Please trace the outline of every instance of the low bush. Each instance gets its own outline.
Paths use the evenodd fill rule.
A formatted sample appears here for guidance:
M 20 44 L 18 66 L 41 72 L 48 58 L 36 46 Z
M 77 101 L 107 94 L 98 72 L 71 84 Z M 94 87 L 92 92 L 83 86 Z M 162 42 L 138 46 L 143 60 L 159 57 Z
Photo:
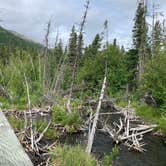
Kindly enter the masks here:
M 60 106 L 55 106 L 53 109 L 52 115 L 53 123 L 62 125 L 62 126 L 66 127 L 67 131 L 69 132 L 73 132 L 77 130 L 81 124 L 81 118 L 79 112 L 75 110 L 70 113 L 68 113 L 66 109 L 64 107 Z

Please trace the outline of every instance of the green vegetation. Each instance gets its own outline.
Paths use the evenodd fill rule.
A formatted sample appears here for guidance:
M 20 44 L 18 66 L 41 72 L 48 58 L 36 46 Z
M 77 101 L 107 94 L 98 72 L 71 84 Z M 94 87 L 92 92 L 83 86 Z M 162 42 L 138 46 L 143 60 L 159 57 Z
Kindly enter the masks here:
M 133 34 L 133 44 L 131 48 L 126 51 L 123 46 L 119 46 L 116 38 L 112 43 L 107 41 L 109 29 L 107 19 L 103 26 L 104 31 L 100 35 L 96 34 L 92 42 L 88 45 L 83 45 L 84 39 L 84 25 L 86 22 L 86 18 L 89 3 L 87 7 L 81 26 L 79 33 L 73 25 L 69 39 L 68 44 L 65 46 L 61 39 L 57 39 L 53 48 L 48 48 L 49 42 L 48 43 L 51 22 L 48 23 L 47 33 L 45 37 L 45 47 L 28 40 L 17 34 L 4 29 L 0 26 L 0 107 L 5 108 L 27 109 L 28 100 L 30 100 L 30 107 L 38 106 L 40 107 L 51 106 L 51 117 L 52 123 L 44 135 L 45 138 L 58 139 L 61 135 L 59 132 L 54 130 L 55 126 L 59 126 L 64 129 L 62 133 L 76 133 L 83 122 L 84 118 L 89 118 L 89 109 L 88 104 L 82 105 L 92 99 L 97 100 L 100 92 L 103 79 L 106 75 L 107 79 L 105 98 L 115 98 L 120 106 L 126 106 L 128 102 L 121 99 L 128 95 L 128 99 L 132 102 L 132 106 L 136 108 L 137 114 L 149 123 L 154 123 L 158 125 L 157 129 L 166 135 L 166 48 L 165 27 L 161 27 L 160 21 L 156 20 L 153 28 L 153 32 L 149 31 L 146 17 L 147 13 L 147 9 L 143 1 L 139 1 L 134 21 Z M 105 156 L 102 161 L 98 161 L 93 157 L 86 154 L 84 149 L 79 146 L 73 147 L 65 146 L 58 146 L 51 151 L 52 157 L 52 165 L 63 166 L 92 166 L 101 165 L 106 166 L 111 165 L 114 158 L 118 155 L 119 151 L 117 147 L 114 148 L 111 154 Z M 9 120 L 14 129 L 18 130 L 22 130 L 24 126 L 23 120 L 9 116 Z M 145 94 L 150 94 L 155 101 L 156 105 L 152 108 L 144 103 L 139 103 Z M 33 124 L 33 128 L 37 131 L 41 132 L 47 127 L 47 122 L 43 121 L 38 121 Z
M 161 131 L 165 136 L 166 134 L 166 115 L 165 113 L 161 113 L 160 109 L 154 108 L 149 106 L 145 104 L 144 105 L 136 104 L 136 103 L 132 105 L 136 108 L 137 114 L 138 115 L 143 118 L 146 122 L 153 123 L 158 125 L 157 130 Z
M 9 115 L 8 118 L 8 120 L 13 129 L 16 130 L 21 131 L 22 130 L 24 126 L 24 122 L 23 119 L 17 119 L 19 118 L 15 119 L 17 118 L 12 115 Z
M 78 131 L 76 130 L 80 127 L 81 123 L 81 118 L 79 114 L 78 110 L 71 111 L 73 112 L 69 114 L 66 109 L 67 108 L 65 108 L 61 106 L 55 106 L 53 109 L 52 115 L 53 121 L 53 123 L 62 125 L 67 131 L 68 132 L 72 133 L 73 132 Z
M 33 122 L 33 127 L 35 130 L 36 131 L 39 133 L 42 133 L 47 126 L 48 124 L 47 120 L 37 120 Z M 55 139 L 59 138 L 59 134 L 51 125 L 51 128 L 50 126 L 44 134 L 44 137 L 48 139 Z
M 79 71 L 78 76 L 79 83 L 81 83 L 81 81 L 84 81 L 85 85 L 87 88 L 87 90 L 94 93 L 99 91 L 102 83 L 103 77 L 105 70 L 105 61 L 109 62 L 108 63 L 107 65 L 108 69 L 108 78 L 107 91 L 112 93 L 116 93 L 116 92 L 121 90 L 124 89 L 125 85 L 127 81 L 127 70 L 125 64 L 125 57 L 123 53 L 119 48 L 112 45 L 109 45 L 108 51 L 101 51 L 97 52 L 97 54 L 92 56 L 86 55 L 84 55 L 88 58 L 84 57 L 83 64 Z M 95 65 L 95 69 L 94 67 Z
M 51 149 L 52 161 L 52 166 L 56 165 L 57 166 L 95 166 L 99 165 L 104 166 L 111 166 L 112 164 L 113 159 L 114 159 L 118 156 L 119 152 L 119 151 L 118 147 L 115 146 L 110 154 L 104 156 L 104 157 L 101 161 L 97 161 L 97 159 L 96 158 L 92 156 L 88 156 L 83 147 L 77 146 L 71 147 L 66 145 L 62 146 L 59 145 L 52 150 Z
M 142 88 L 144 92 L 151 92 L 156 101 L 158 106 L 162 112 L 166 111 L 166 68 L 165 70 L 166 62 L 166 55 L 165 51 L 161 51 L 156 57 L 147 64 L 145 72 L 143 78 L 143 88 Z
M 55 147 L 51 152 L 52 156 L 52 166 L 97 166 L 98 164 L 97 160 L 93 157 L 92 156 L 88 156 L 84 149 L 85 148 L 79 147 L 81 146 L 72 147 L 64 145 L 63 147 L 59 146 Z
M 115 146 L 112 150 L 111 154 L 108 155 L 108 154 L 104 156 L 104 157 L 101 162 L 101 165 L 104 166 L 110 166 L 114 163 L 112 163 L 114 159 L 118 156 L 119 152 L 119 150 L 117 146 Z
M 44 47 L 40 44 L 34 42 L 34 41 L 27 39 L 23 36 L 15 32 L 10 31 L 5 29 L 0 26 L 0 45 L 9 46 L 9 44 L 11 48 L 18 47 L 22 49 L 22 48 L 25 49 L 40 49 Z

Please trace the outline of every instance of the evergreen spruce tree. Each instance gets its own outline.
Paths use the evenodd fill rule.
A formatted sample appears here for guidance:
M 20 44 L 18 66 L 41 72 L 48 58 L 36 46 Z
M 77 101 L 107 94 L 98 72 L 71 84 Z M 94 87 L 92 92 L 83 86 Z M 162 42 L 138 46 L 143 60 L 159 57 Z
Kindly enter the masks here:
M 92 43 L 93 44 L 91 44 L 87 47 L 85 49 L 85 58 L 90 57 L 95 57 L 96 56 L 98 52 L 101 47 L 101 39 L 99 34 L 97 34 L 94 39 Z
M 122 45 L 120 50 L 121 50 L 122 53 L 125 53 L 125 49 L 123 45 Z
M 162 28 L 160 22 L 161 21 L 157 21 L 155 24 L 153 32 L 152 36 L 153 34 L 152 48 L 153 50 L 152 51 L 154 55 L 154 56 L 158 54 L 161 46 L 162 40 Z
M 81 32 L 78 37 L 77 46 L 77 53 L 79 58 L 82 57 L 83 43 L 83 34 Z
M 59 63 L 59 61 L 61 61 L 63 54 L 63 50 L 62 41 L 60 40 L 55 46 L 54 50 L 54 54 L 56 58 L 56 62 Z
M 101 46 L 101 39 L 99 34 L 97 34 L 94 39 L 92 43 L 92 52 L 95 56 L 96 55 Z
M 140 88 L 141 84 L 141 76 L 144 70 L 144 67 L 147 56 L 148 46 L 148 38 L 147 36 L 148 30 L 146 22 L 146 5 L 145 7 L 144 2 L 140 1 L 138 5 L 138 7 L 136 13 L 135 20 L 134 18 L 135 24 L 133 30 L 133 45 L 135 50 L 138 57 L 137 67 L 138 71 L 138 88 Z
M 117 41 L 116 37 L 113 41 L 113 46 L 116 47 L 117 45 Z
M 75 26 L 73 26 L 72 29 L 69 40 L 68 51 L 69 64 L 72 66 L 73 66 L 75 58 L 76 58 L 77 54 L 77 33 L 75 31 Z

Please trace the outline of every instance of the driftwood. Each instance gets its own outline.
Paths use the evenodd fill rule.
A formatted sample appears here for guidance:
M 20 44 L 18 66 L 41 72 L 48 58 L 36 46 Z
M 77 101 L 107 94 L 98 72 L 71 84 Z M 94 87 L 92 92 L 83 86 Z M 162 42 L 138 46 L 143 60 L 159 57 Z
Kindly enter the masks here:
M 96 111 L 95 116 L 93 122 L 92 128 L 90 133 L 89 135 L 88 142 L 86 150 L 86 151 L 89 155 L 91 153 L 92 145 L 94 140 L 94 136 L 96 131 L 97 123 L 99 116 L 100 111 L 102 102 L 103 99 L 106 86 L 106 79 L 107 79 L 105 75 L 103 82 L 101 91 L 99 100 Z
M 129 101 L 128 107 L 121 109 L 121 111 L 119 112 L 123 113 L 124 117 L 123 121 L 120 117 L 119 122 L 119 124 L 118 125 L 115 121 L 113 124 L 114 124 L 114 127 L 112 127 L 107 124 L 106 123 L 101 131 L 107 132 L 114 141 L 115 142 L 118 144 L 119 143 L 124 143 L 130 150 L 132 149 L 140 152 L 144 152 L 146 150 L 142 147 L 146 144 L 142 142 L 139 142 L 143 140 L 143 135 L 152 131 L 154 131 L 152 130 L 158 126 L 156 125 L 139 125 L 139 124 L 135 127 L 131 127 L 131 125 L 130 123 L 132 119 L 136 119 L 137 118 L 134 113 L 133 109 L 130 108 L 130 103 Z M 107 115 L 109 115 L 108 113 Z

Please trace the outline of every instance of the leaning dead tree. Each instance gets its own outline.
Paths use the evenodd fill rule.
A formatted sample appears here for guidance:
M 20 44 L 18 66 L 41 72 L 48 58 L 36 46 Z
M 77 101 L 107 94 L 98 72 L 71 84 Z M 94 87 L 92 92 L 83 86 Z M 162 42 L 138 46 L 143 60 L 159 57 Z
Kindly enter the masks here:
M 23 149 L 12 129 L 2 111 L 0 109 L 0 165 L 5 166 L 33 166 L 33 165 L 28 156 Z
M 105 74 L 103 82 L 101 91 L 99 101 L 97 107 L 96 112 L 94 116 L 92 128 L 92 130 L 90 126 L 91 124 L 91 119 L 89 122 L 89 129 L 88 142 L 86 150 L 86 151 L 89 155 L 91 152 L 93 143 L 96 130 L 97 126 L 98 118 L 99 120 L 100 111 L 101 107 L 105 92 L 106 86 L 107 77 L 108 69 L 108 64 L 107 60 L 108 52 L 107 53 L 108 49 L 108 21 L 106 20 L 104 24 L 104 30 L 106 41 L 105 48 L 106 46 L 106 51 L 105 66 Z M 92 118 L 90 115 L 90 119 Z
M 76 75 L 78 65 L 79 61 L 82 51 L 82 46 L 83 34 L 83 30 L 85 25 L 88 12 L 90 1 L 91 0 L 88 0 L 86 1 L 85 10 L 82 21 L 80 25 L 79 36 L 78 34 L 77 48 L 77 52 L 74 62 L 73 70 L 71 78 L 70 90 L 67 103 L 66 106 L 69 113 L 71 112 L 70 104 L 73 91 L 73 88 Z
M 105 75 L 103 82 L 101 91 L 99 100 L 96 111 L 95 116 L 93 122 L 92 129 L 90 130 L 89 139 L 88 137 L 88 142 L 86 150 L 86 151 L 89 155 L 91 152 L 93 143 L 96 130 L 97 126 L 97 122 L 98 120 L 101 107 L 102 101 L 103 100 L 106 86 L 106 79 L 107 79 Z

